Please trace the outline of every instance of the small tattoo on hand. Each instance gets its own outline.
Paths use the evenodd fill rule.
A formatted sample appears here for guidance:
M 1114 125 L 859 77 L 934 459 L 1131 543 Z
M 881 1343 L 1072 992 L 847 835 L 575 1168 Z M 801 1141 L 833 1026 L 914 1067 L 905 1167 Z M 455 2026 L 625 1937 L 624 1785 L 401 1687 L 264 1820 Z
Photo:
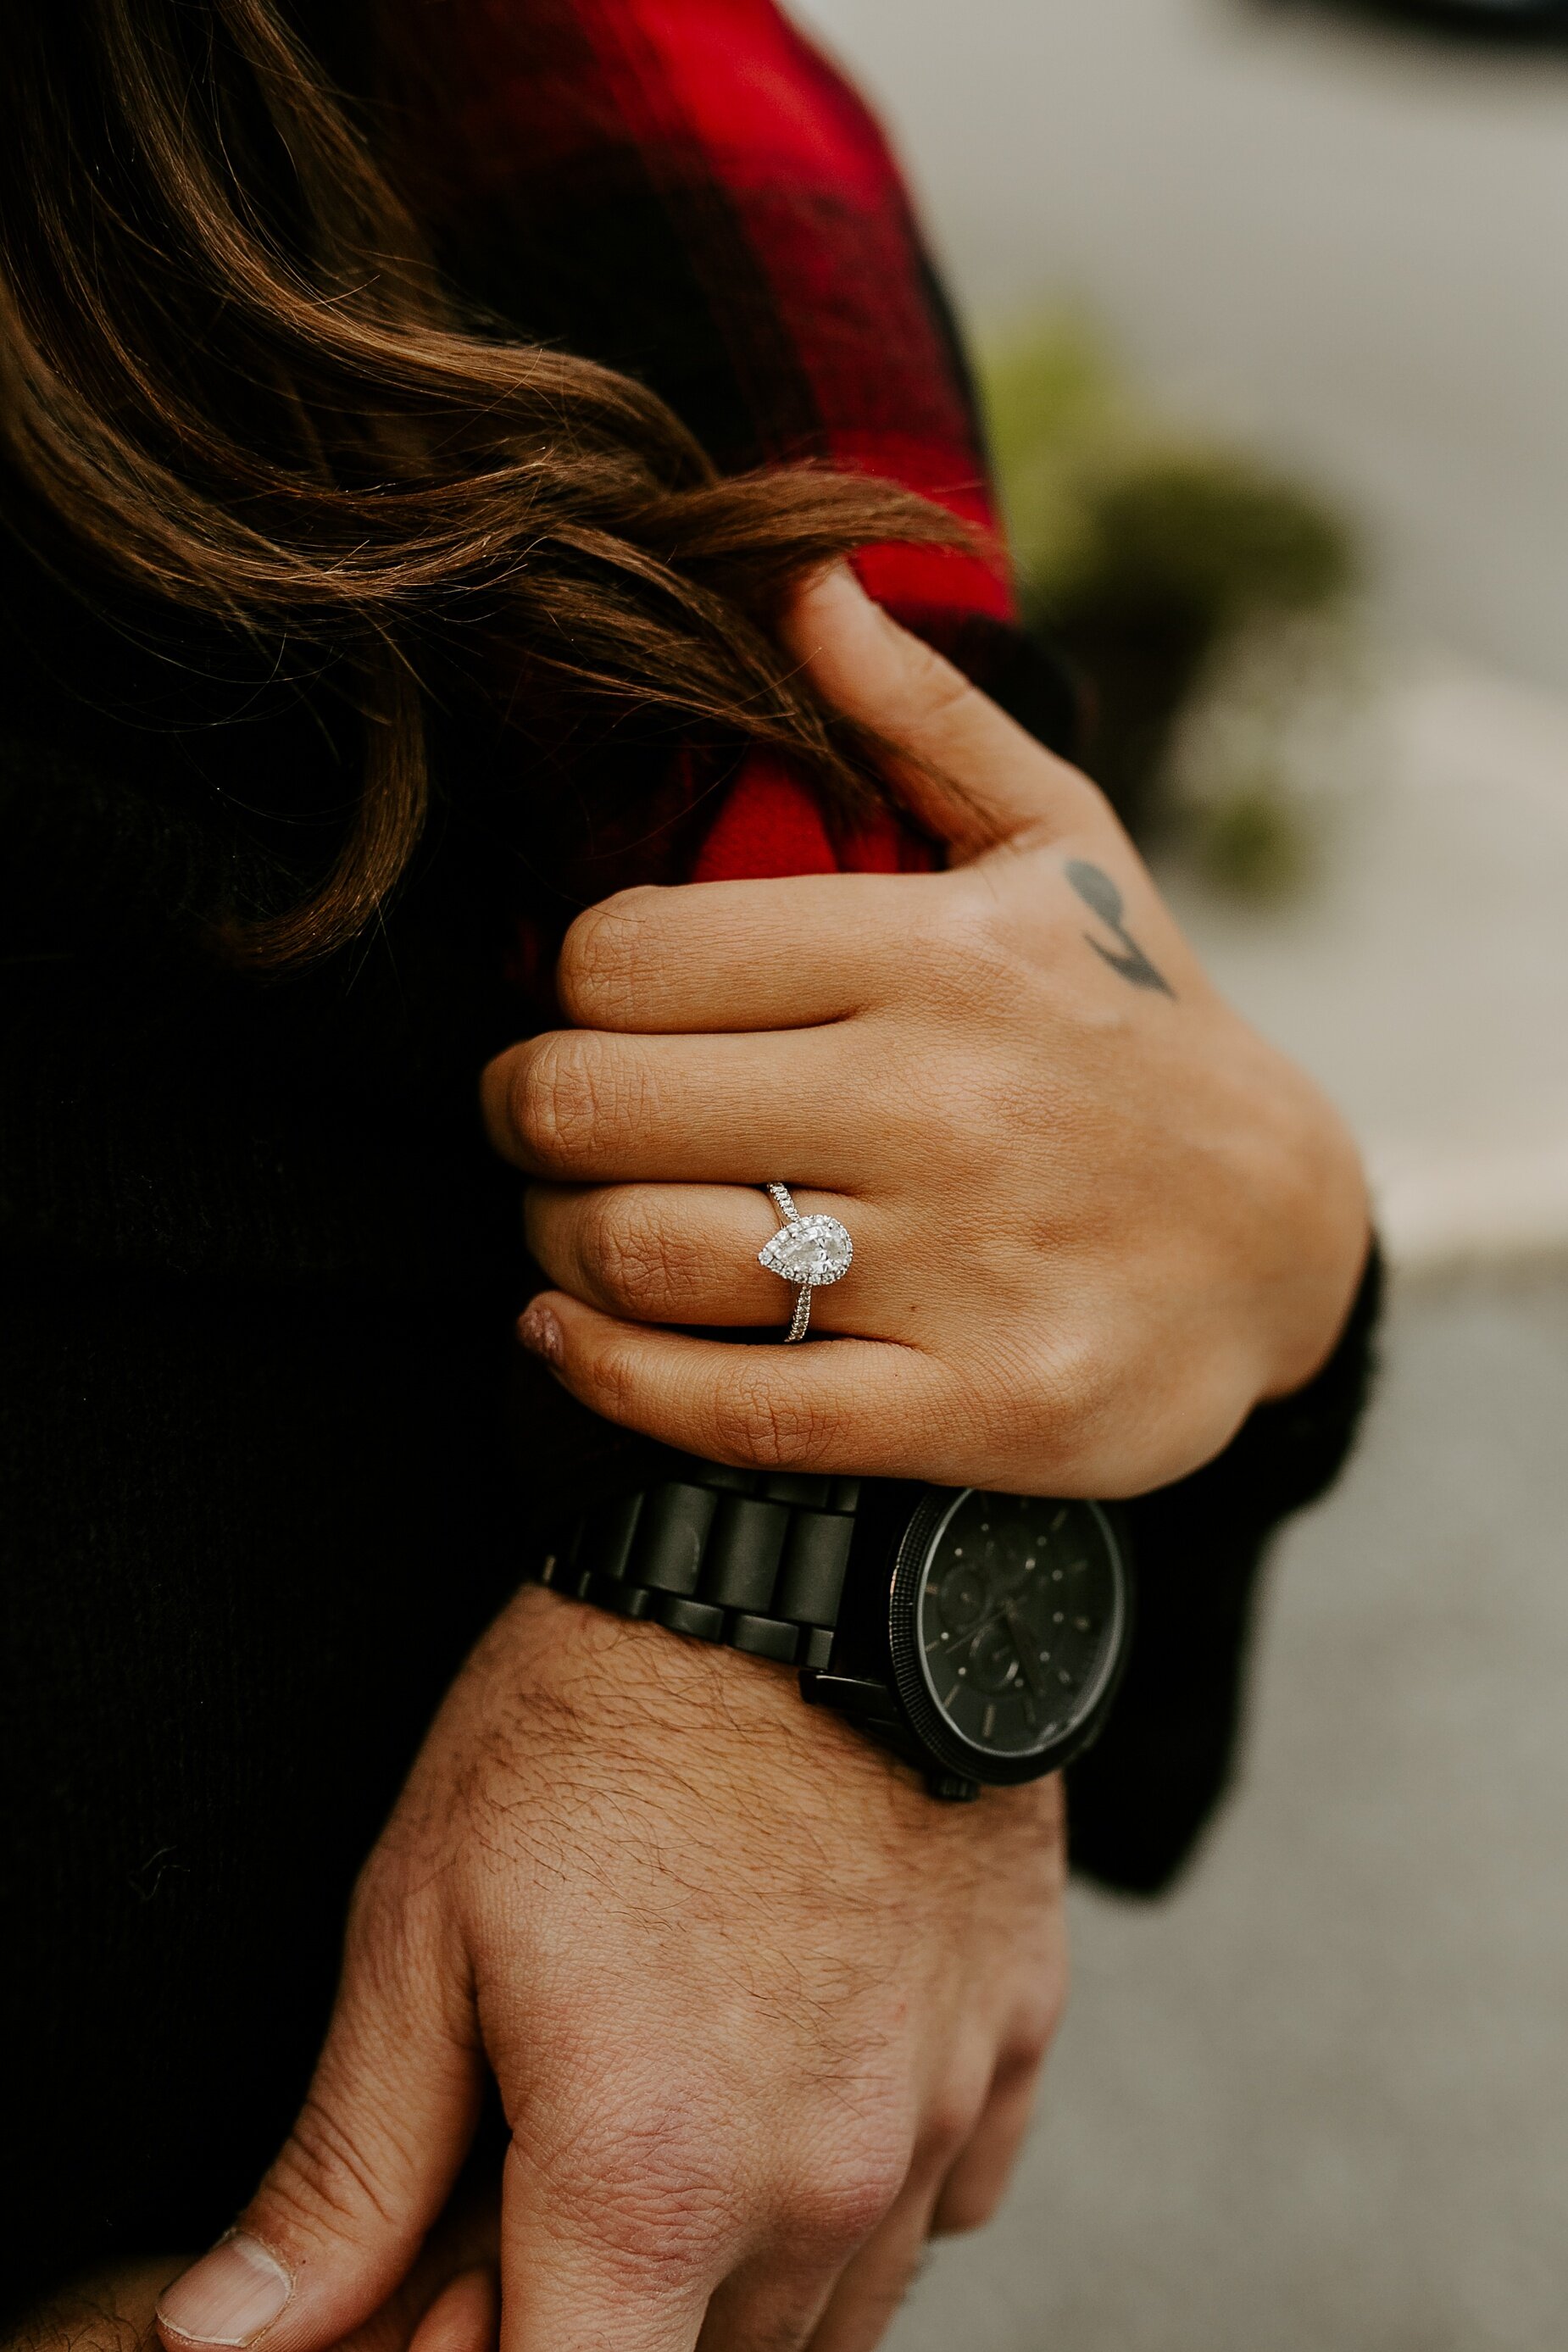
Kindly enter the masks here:
M 1099 866 L 1087 861 L 1070 860 L 1064 869 L 1069 885 L 1121 943 L 1122 953 L 1112 950 L 1089 932 L 1084 934 L 1087 942 L 1105 962 L 1134 986 L 1157 991 L 1174 1000 L 1175 992 L 1130 934 L 1122 920 L 1124 900 L 1115 881 Z

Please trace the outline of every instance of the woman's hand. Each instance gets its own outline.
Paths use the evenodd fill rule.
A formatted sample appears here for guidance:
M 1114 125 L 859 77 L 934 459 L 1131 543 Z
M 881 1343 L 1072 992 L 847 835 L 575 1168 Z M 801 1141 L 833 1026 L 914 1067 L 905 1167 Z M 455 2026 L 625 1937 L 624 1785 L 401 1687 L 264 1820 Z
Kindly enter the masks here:
M 265 2341 L 268 2352 L 390 2351 L 363 2323 L 398 2294 L 463 2162 L 487 2068 L 494 2073 L 510 2129 L 500 2226 L 501 2352 L 869 2352 L 900 2296 L 930 2231 L 979 2222 L 1000 2197 L 1064 1990 L 1062 1808 L 1056 1780 L 946 1808 L 837 1718 L 802 1706 L 791 1675 L 528 1590 L 499 1621 L 455 1685 L 357 1890 L 335 2016 L 305 2112 L 233 2239 L 175 2286 L 160 2307 L 166 2346 Z M 437 2306 L 411 2352 L 485 2352 L 469 2307 Z
M 574 1027 L 515 1046 L 486 1073 L 486 1113 L 497 1146 L 531 1176 L 527 1230 L 534 1256 L 558 1287 L 532 1302 L 522 1332 L 571 1391 L 603 1416 L 730 1463 L 899 1475 L 1030 1492 L 1128 1496 L 1174 1479 L 1219 1452 L 1255 1403 L 1304 1383 L 1332 1349 L 1368 1247 L 1366 1197 L 1353 1144 L 1316 1087 L 1230 1011 L 1207 982 L 1101 795 L 871 603 L 841 569 L 800 593 L 790 633 L 823 698 L 900 749 L 889 760 L 900 797 L 953 847 L 950 871 L 916 877 L 838 876 L 627 891 L 578 919 L 563 945 L 559 993 Z M 786 1181 L 803 1212 L 831 1211 L 852 1233 L 849 1275 L 815 1294 L 814 1326 L 837 1344 L 742 1349 L 696 1330 L 784 1323 L 794 1295 L 756 1261 L 777 1220 L 759 1184 Z

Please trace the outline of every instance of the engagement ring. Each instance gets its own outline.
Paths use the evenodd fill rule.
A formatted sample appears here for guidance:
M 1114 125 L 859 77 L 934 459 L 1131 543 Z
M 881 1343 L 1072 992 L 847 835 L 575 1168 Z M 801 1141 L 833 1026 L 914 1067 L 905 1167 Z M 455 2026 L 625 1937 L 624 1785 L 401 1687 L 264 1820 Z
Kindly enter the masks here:
M 848 1271 L 854 1253 L 851 1236 L 837 1218 L 820 1213 L 801 1216 L 784 1183 L 769 1183 L 764 1187 L 782 1219 L 781 1229 L 758 1254 L 761 1265 L 797 1287 L 796 1302 L 784 1343 L 804 1340 L 809 1328 L 812 1289 L 837 1282 Z

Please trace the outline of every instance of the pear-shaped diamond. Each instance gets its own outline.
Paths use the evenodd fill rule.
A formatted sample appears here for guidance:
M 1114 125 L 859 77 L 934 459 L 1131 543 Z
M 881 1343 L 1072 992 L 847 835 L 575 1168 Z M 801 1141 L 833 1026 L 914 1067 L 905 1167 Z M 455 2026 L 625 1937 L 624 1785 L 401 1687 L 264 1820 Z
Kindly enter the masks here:
M 759 1253 L 759 1263 L 787 1281 L 818 1287 L 837 1282 L 849 1270 L 854 1247 L 848 1232 L 837 1219 L 823 1213 L 802 1216 L 782 1228 Z

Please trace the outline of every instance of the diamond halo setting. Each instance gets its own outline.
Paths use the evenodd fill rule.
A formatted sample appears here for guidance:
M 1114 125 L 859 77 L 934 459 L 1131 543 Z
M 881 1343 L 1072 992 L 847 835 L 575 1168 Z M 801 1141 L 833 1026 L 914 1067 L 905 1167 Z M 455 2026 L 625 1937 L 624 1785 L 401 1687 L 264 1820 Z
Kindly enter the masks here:
M 760 1264 L 792 1283 L 825 1287 L 844 1278 L 853 1257 L 853 1242 L 847 1229 L 836 1217 L 824 1213 L 799 1216 L 793 1223 L 785 1223 L 759 1254 Z
M 785 1343 L 803 1340 L 808 1329 L 813 1289 L 837 1283 L 848 1272 L 853 1256 L 853 1241 L 841 1221 L 823 1212 L 802 1215 L 796 1209 L 788 1188 L 780 1182 L 764 1186 L 781 1219 L 781 1228 L 758 1254 L 760 1265 L 796 1286 L 796 1303 Z

